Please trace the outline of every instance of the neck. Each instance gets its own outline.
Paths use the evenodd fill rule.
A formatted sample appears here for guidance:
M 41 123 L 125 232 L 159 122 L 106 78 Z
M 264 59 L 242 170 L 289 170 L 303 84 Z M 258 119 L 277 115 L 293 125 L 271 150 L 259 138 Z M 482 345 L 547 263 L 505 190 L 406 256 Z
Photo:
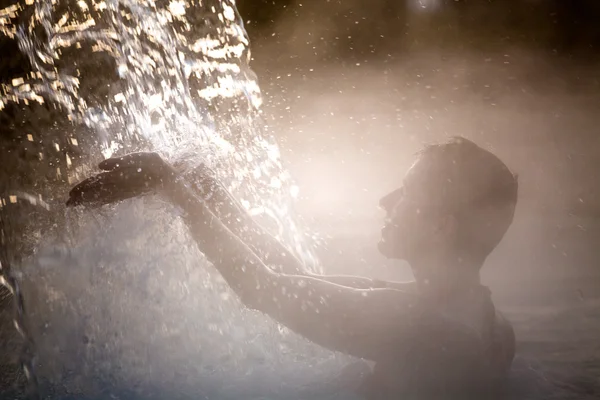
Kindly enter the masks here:
M 415 274 L 420 292 L 436 297 L 440 296 L 445 297 L 480 285 L 480 280 L 479 271 L 482 263 L 474 260 L 461 257 L 436 255 L 432 254 L 409 262 Z

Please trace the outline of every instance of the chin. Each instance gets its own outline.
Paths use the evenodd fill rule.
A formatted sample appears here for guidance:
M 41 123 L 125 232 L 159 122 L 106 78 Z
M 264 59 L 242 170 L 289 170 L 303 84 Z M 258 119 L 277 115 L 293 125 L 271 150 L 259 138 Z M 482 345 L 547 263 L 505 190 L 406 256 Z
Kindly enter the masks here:
M 406 260 L 406 249 L 402 242 L 398 241 L 397 238 L 392 237 L 390 238 L 383 236 L 380 240 L 378 244 L 378 249 L 381 254 L 385 257 L 389 259 L 402 260 Z
M 396 249 L 388 242 L 387 242 L 383 239 L 379 241 L 378 245 L 378 249 L 381 254 L 387 258 L 392 259 L 398 258 L 395 251 Z

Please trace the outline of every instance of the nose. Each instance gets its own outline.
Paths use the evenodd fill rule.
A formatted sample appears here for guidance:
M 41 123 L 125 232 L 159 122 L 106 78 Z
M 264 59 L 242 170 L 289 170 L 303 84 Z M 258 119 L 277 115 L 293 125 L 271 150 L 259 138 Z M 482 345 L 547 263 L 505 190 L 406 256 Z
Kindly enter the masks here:
M 400 188 L 395 190 L 381 198 L 379 202 L 379 206 L 383 209 L 388 212 L 391 212 L 400 199 L 402 194 L 403 188 Z

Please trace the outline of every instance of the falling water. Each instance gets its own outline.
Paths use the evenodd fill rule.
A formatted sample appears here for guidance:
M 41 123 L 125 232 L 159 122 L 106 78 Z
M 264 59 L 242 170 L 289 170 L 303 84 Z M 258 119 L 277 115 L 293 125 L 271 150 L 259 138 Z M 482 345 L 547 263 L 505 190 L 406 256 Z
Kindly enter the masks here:
M 313 383 L 342 361 L 274 325 L 261 315 L 245 310 L 193 245 L 175 209 L 156 197 L 134 199 L 96 212 L 64 211 L 64 198 L 69 186 L 93 172 L 95 163 L 104 158 L 137 150 L 155 150 L 190 174 L 199 164 L 208 164 L 236 198 L 314 272 L 320 269 L 306 235 L 300 228 L 291 208 L 298 190 L 282 165 L 276 141 L 269 135 L 260 116 L 261 96 L 257 80 L 249 66 L 249 42 L 233 0 L 171 1 L 115 0 L 92 1 L 24 0 L 0 8 L 0 47 L 16 49 L 16 62 L 0 63 L 0 133 L 2 157 L 1 208 L 3 261 L 5 280 L 13 291 L 22 289 L 24 300 L 16 302 L 19 310 L 25 303 L 31 305 L 19 325 L 24 331 L 24 367 L 36 373 L 43 391 L 66 395 L 139 396 L 146 398 L 240 397 L 265 397 L 269 387 L 289 390 Z M 269 385 L 269 376 L 282 381 Z
M 12 77 L 10 84 L 2 85 L 0 108 L 10 101 L 26 105 L 32 102 L 47 103 L 60 108 L 69 120 L 93 128 L 98 146 L 105 157 L 137 147 L 159 151 L 173 162 L 184 158 L 190 170 L 200 163 L 208 164 L 219 173 L 219 177 L 253 214 L 268 215 L 278 227 L 277 234 L 312 270 L 318 266 L 297 228 L 289 208 L 298 191 L 282 166 L 276 142 L 266 134 L 260 115 L 261 96 L 256 77 L 249 67 L 249 41 L 233 1 L 184 1 L 27 1 L 25 5 L 17 3 L 0 11 L 0 32 L 15 40 L 31 65 L 31 71 L 25 76 Z M 65 171 L 68 180 L 77 180 L 82 174 L 76 167 Z

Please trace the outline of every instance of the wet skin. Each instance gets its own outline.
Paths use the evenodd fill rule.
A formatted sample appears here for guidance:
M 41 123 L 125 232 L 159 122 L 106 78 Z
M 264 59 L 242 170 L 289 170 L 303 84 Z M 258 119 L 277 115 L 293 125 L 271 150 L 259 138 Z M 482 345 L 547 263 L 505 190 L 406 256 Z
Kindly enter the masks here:
M 385 282 L 351 276 L 317 276 L 304 274 L 302 263 L 255 222 L 214 178 L 209 169 L 200 169 L 193 182 L 182 177 L 155 153 L 137 153 L 104 161 L 100 166 L 103 172 L 78 184 L 70 192 L 68 206 L 98 206 L 149 193 L 159 193 L 181 209 L 186 223 L 199 247 L 245 304 L 264 313 L 306 338 L 329 349 L 376 362 L 375 374 L 366 384 L 368 398 L 379 398 L 420 393 L 452 395 L 467 390 L 482 398 L 493 396 L 495 381 L 506 372 L 513 355 L 490 356 L 490 347 L 499 340 L 505 349 L 510 340 L 506 324 L 501 325 L 486 288 L 479 285 L 478 275 L 459 274 L 451 279 L 449 266 L 440 263 L 452 248 L 452 237 L 455 221 L 449 216 L 433 215 L 431 197 L 420 183 L 418 162 L 407 174 L 402 188 L 383 198 L 380 205 L 388 212 L 379 247 L 384 256 L 409 260 L 415 273 L 416 282 Z M 440 250 L 435 257 L 430 255 L 432 246 Z

